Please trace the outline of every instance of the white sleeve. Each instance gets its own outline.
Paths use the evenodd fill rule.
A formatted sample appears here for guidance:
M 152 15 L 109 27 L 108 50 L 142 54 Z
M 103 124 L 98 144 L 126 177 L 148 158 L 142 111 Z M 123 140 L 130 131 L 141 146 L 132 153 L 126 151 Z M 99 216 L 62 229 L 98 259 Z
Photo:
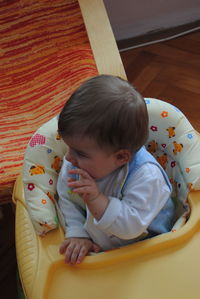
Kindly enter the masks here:
M 65 223 L 65 237 L 78 237 L 89 238 L 88 234 L 84 228 L 85 220 L 86 220 L 85 215 L 86 211 L 81 207 L 81 205 L 75 203 L 70 200 L 70 189 L 67 185 L 68 171 L 69 166 L 68 162 L 64 159 L 63 163 L 58 179 L 57 186 L 57 190 L 59 197 L 59 199 L 58 204 L 64 217 Z
M 164 179 L 163 175 L 157 166 L 149 163 L 146 163 L 134 174 L 132 178 L 130 177 L 128 182 L 124 188 L 122 201 L 114 197 L 109 197 L 110 202 L 102 217 L 99 221 L 94 220 L 95 225 L 101 230 L 106 233 L 114 235 L 119 238 L 124 239 L 129 239 L 136 238 L 144 232 L 163 207 L 169 198 L 170 194 L 170 190 Z

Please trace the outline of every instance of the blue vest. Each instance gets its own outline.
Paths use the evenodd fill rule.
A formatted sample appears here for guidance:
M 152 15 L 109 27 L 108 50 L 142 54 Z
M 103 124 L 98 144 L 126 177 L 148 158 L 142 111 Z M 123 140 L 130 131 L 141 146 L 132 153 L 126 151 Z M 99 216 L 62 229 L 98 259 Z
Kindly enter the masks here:
M 175 208 L 172 200 L 171 197 L 170 197 L 163 208 L 150 224 L 148 228 L 149 234 L 153 236 L 154 235 L 165 233 L 170 231 L 173 225 L 174 216 L 175 212 Z M 132 160 L 129 163 L 129 171 L 126 180 L 122 189 L 122 192 L 128 181 L 132 176 L 143 164 L 147 163 L 151 163 L 157 166 L 160 170 L 165 180 L 165 181 L 172 192 L 172 188 L 168 177 L 166 173 L 159 163 L 156 160 L 145 148 L 146 147 L 142 147 L 134 156 Z

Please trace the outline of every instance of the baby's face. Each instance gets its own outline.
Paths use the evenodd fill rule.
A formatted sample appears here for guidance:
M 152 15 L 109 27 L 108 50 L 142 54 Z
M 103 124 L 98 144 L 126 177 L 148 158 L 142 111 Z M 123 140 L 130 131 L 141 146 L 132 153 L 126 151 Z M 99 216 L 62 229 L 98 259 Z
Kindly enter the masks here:
M 109 174 L 115 170 L 119 167 L 116 154 L 104 148 L 101 149 L 95 140 L 91 138 L 87 137 L 74 136 L 72 137 L 68 137 L 64 138 L 64 142 L 68 145 L 68 150 L 66 154 L 66 159 L 70 162 L 75 166 L 86 171 L 91 177 L 95 179 L 99 179 L 104 177 Z

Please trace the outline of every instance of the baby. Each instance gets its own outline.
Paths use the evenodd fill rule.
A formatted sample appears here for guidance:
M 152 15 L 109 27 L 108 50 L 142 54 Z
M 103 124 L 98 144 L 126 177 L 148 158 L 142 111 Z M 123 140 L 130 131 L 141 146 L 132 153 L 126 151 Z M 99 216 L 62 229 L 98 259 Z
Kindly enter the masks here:
M 101 75 L 90 79 L 81 85 L 72 95 L 66 103 L 59 116 L 58 125 L 58 131 L 68 148 L 58 179 L 57 190 L 59 197 L 59 205 L 65 220 L 66 231 L 65 238 L 60 247 L 60 253 L 65 255 L 65 262 L 71 264 L 81 263 L 86 255 L 92 251 L 97 252 L 127 245 L 146 238 L 170 231 L 174 216 L 174 206 L 170 197 L 171 187 L 167 175 L 157 161 L 146 150 L 144 146 L 148 136 L 148 114 L 144 99 L 134 88 L 131 84 L 121 78 L 109 75 Z

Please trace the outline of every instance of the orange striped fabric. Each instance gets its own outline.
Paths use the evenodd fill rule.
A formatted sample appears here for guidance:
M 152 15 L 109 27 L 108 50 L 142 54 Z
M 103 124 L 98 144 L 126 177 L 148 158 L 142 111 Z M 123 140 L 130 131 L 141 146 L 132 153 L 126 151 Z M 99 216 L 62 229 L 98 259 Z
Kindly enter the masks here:
M 11 201 L 12 188 L 15 180 L 21 169 L 23 162 L 23 157 L 26 146 L 31 136 L 36 129 L 51 118 L 58 114 L 64 103 L 75 88 L 83 81 L 88 78 L 97 74 L 97 70 L 89 43 L 78 3 L 77 1 L 57 0 L 53 1 L 45 0 L 13 0 L 9 1 L 1 1 L 0 8 L 0 203 L 6 203 Z

